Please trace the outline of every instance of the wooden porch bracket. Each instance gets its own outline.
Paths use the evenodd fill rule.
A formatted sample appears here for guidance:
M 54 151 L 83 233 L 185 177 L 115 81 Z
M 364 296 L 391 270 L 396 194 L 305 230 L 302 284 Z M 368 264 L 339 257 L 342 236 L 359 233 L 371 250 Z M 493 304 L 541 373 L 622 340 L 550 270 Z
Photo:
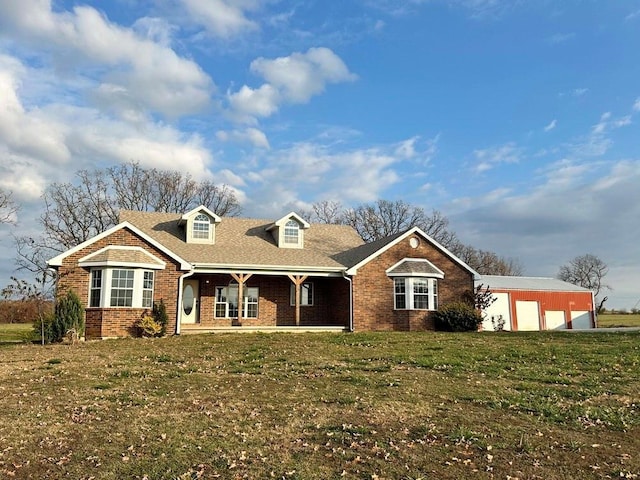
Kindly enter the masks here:
M 295 314 L 296 326 L 300 326 L 300 300 L 301 286 L 308 277 L 307 275 L 294 275 L 288 274 L 288 276 L 295 286 Z
M 230 274 L 234 280 L 238 283 L 238 322 L 241 326 L 242 322 L 242 310 L 244 306 L 244 298 L 243 296 L 244 284 L 253 274 L 235 273 L 230 273 Z

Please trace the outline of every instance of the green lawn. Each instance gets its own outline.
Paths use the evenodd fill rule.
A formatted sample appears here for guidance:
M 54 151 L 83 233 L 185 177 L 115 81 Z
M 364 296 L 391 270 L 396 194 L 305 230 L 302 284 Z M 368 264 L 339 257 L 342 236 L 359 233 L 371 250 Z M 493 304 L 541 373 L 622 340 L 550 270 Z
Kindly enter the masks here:
M 640 327 L 640 314 L 599 314 L 598 317 L 598 324 L 600 328 L 615 327 Z
M 85 342 L 74 345 L 41 346 L 24 344 L 0 348 L 0 478 L 191 479 L 201 478 L 356 479 L 387 479 L 532 478 L 549 479 L 640 478 L 640 333 L 486 333 L 471 334 L 417 333 L 368 334 L 227 334 Z
M 33 327 L 31 324 L 20 323 L 10 324 L 6 324 L 0 323 L 0 344 L 23 342 L 30 340 Z

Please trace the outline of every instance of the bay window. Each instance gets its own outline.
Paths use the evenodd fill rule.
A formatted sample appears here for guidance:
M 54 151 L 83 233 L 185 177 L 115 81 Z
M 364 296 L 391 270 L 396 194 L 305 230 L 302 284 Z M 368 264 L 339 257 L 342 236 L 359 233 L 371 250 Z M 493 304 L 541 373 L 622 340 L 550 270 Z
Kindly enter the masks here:
M 425 277 L 394 277 L 394 307 L 398 310 L 404 309 L 415 310 L 437 310 L 438 306 L 438 289 L 437 279 Z
M 103 268 L 101 269 L 92 269 L 90 274 L 89 307 L 95 308 L 114 307 L 147 308 L 153 308 L 154 271 L 132 268 Z

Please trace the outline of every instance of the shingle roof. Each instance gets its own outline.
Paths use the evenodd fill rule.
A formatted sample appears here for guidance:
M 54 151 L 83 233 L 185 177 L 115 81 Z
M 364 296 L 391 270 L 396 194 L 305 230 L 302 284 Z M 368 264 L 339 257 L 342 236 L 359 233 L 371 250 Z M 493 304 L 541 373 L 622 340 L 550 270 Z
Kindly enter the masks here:
M 423 259 L 405 259 L 392 269 L 387 272 L 390 275 L 418 275 L 432 276 L 434 275 L 439 276 L 443 275 L 441 271 L 428 261 Z
M 127 221 L 158 242 L 182 258 L 193 264 L 200 264 L 232 266 L 236 265 L 265 267 L 270 266 L 322 268 L 337 270 L 347 268 L 350 256 L 344 253 L 363 245 L 363 241 L 354 229 L 348 226 L 336 225 L 314 224 L 304 232 L 304 249 L 278 248 L 272 234 L 265 230 L 274 222 L 269 220 L 226 217 L 215 227 L 215 245 L 186 243 L 184 227 L 179 226 L 180 214 L 127 211 L 120 211 L 120 222 Z
M 508 276 L 502 276 L 482 275 L 480 279 L 476 281 L 476 285 L 482 284 L 490 289 L 528 290 L 535 291 L 564 291 L 589 292 L 590 290 L 555 278 L 545 277 L 530 277 Z
M 106 248 L 82 259 L 83 262 L 91 262 L 95 263 L 104 262 L 118 262 L 162 265 L 159 260 L 148 253 L 138 249 L 116 248 Z

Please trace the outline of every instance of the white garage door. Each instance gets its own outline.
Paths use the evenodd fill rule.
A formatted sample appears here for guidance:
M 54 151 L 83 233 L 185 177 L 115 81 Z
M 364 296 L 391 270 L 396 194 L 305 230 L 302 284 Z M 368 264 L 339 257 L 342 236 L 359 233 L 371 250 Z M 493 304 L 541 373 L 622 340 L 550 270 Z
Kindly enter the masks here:
M 493 316 L 496 320 L 500 315 L 505 322 L 504 325 L 504 330 L 511 330 L 511 323 L 509 301 L 509 293 L 493 293 L 493 295 L 496 299 L 483 313 L 484 318 L 482 328 L 485 331 L 494 331 L 494 327 L 491 320 Z
M 566 329 L 565 318 L 565 311 L 546 311 L 545 315 L 546 321 L 546 328 L 549 330 Z
M 572 327 L 574 329 L 587 329 L 591 328 L 591 317 L 589 311 L 571 311 Z
M 540 323 L 538 301 L 516 301 L 516 316 L 519 331 L 533 331 L 540 330 Z

